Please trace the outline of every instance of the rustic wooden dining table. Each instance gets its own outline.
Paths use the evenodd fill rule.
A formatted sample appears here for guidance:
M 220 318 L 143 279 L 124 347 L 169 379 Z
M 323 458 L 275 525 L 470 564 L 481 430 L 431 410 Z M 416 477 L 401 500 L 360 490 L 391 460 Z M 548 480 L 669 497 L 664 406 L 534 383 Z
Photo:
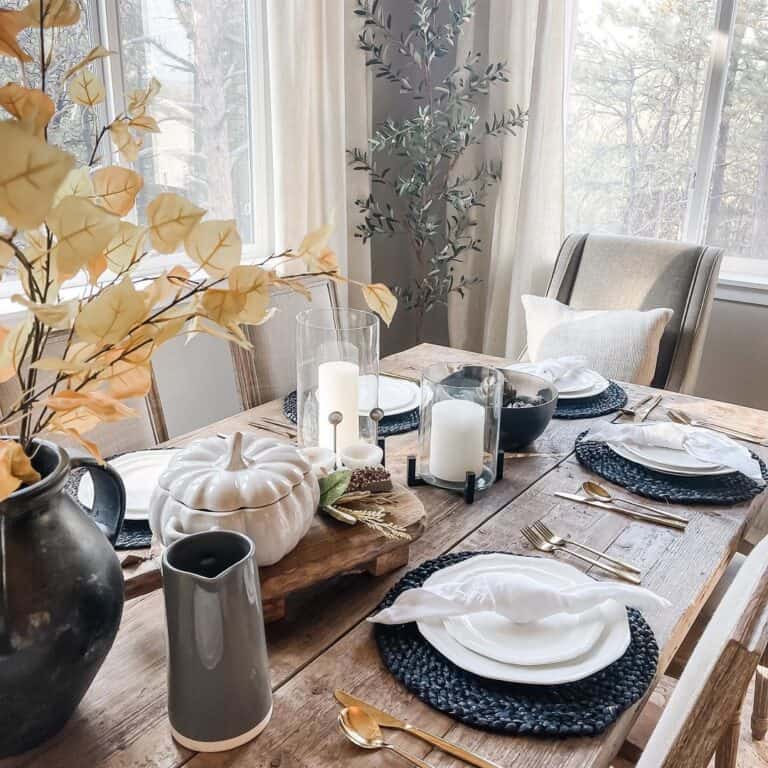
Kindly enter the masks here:
M 645 612 L 660 646 L 659 674 L 667 667 L 738 545 L 748 523 L 766 501 L 764 493 L 749 503 L 719 508 L 709 506 L 669 507 L 691 519 L 685 533 L 554 497 L 556 491 L 574 492 L 592 475 L 579 464 L 573 453 L 575 437 L 596 420 L 556 420 L 528 450 L 536 455 L 506 459 L 504 477 L 469 505 L 458 495 L 428 486 L 415 489 L 428 512 L 427 531 L 411 547 L 409 565 L 384 576 L 345 576 L 290 602 L 286 619 L 267 627 L 274 700 L 274 717 L 264 733 L 249 744 L 232 752 L 204 755 L 188 751 L 172 741 L 166 710 L 165 628 L 162 592 L 157 590 L 127 602 L 115 645 L 73 718 L 63 730 L 40 748 L 0 763 L 3 768 L 329 768 L 337 766 L 383 766 L 398 763 L 398 757 L 356 749 L 341 736 L 336 725 L 338 707 L 332 694 L 338 687 L 509 768 L 603 768 L 610 765 L 637 716 L 640 703 L 629 709 L 601 736 L 553 740 L 496 735 L 463 726 L 418 700 L 390 675 L 379 658 L 370 623 L 364 621 L 387 591 L 410 566 L 450 551 L 497 550 L 533 554 L 519 528 L 541 517 L 554 530 L 640 566 L 644 585 L 672 601 L 671 609 Z M 499 365 L 501 359 L 448 348 L 424 344 L 382 360 L 381 371 L 415 378 L 433 361 Z M 768 413 L 666 392 L 652 419 L 665 419 L 665 407 L 673 405 L 752 427 L 768 427 Z M 280 402 L 271 402 L 170 441 L 179 446 L 207 434 L 245 429 L 258 416 L 281 417 Z M 395 479 L 405 479 L 407 455 L 416 451 L 416 432 L 387 439 L 387 463 Z M 462 764 L 408 735 L 390 731 L 386 736 L 438 768 Z M 652 390 L 627 386 L 631 403 Z M 750 446 L 765 459 L 768 449 Z M 579 561 L 557 554 L 579 568 Z

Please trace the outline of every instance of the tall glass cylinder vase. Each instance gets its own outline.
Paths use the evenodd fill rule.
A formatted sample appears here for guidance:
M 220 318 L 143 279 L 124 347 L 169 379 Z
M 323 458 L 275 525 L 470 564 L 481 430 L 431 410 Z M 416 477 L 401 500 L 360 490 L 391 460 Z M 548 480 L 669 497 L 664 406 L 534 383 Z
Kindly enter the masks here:
M 494 368 L 448 364 L 434 364 L 422 373 L 418 464 L 417 471 L 423 480 L 433 485 L 459 491 L 464 489 L 468 471 L 475 474 L 475 490 L 483 490 L 491 485 L 496 478 L 499 431 L 504 379 L 502 373 Z
M 362 442 L 374 443 L 377 436 L 377 420 L 371 418 L 371 412 L 379 406 L 379 318 L 372 313 L 353 309 L 318 309 L 303 310 L 297 317 L 297 420 L 299 444 L 303 447 L 319 446 L 340 453 L 352 445 Z

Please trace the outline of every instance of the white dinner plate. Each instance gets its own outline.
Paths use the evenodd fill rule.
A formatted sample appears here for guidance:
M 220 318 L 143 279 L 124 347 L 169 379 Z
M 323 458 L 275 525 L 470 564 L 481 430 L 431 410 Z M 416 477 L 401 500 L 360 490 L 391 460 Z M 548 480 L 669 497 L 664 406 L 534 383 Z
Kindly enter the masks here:
M 730 468 L 701 461 L 684 451 L 679 451 L 674 449 L 624 445 L 615 443 L 608 443 L 609 447 L 618 455 L 628 460 L 659 472 L 672 475 L 697 477 L 723 475 L 736 471 Z
M 379 375 L 378 404 L 386 416 L 404 413 L 419 407 L 420 401 L 420 387 L 418 383 L 384 375 Z M 373 394 L 373 376 L 361 376 L 360 381 L 360 399 L 359 414 L 369 413 L 376 403 Z
M 447 658 L 461 668 L 490 679 L 529 684 L 560 684 L 582 679 L 604 668 L 620 657 L 625 651 L 631 639 L 625 608 L 614 601 L 607 601 L 601 612 L 602 631 L 591 645 L 583 639 L 593 630 L 587 621 L 582 628 L 584 635 L 578 640 L 585 652 L 566 659 L 568 645 L 576 636 L 571 634 L 564 638 L 559 632 L 547 639 L 550 654 L 563 660 L 545 664 L 514 664 L 500 661 L 463 645 L 449 632 L 445 622 L 440 620 L 417 622 L 418 629 L 428 642 Z M 573 567 L 557 561 L 501 554 L 477 556 L 435 573 L 424 584 L 430 584 L 444 580 L 452 580 L 463 573 L 490 570 L 510 569 L 536 578 L 549 579 L 549 583 L 590 583 L 591 579 Z M 526 653 L 525 661 L 532 661 L 535 649 L 525 650 L 518 645 L 520 654 Z M 484 649 L 486 653 L 495 651 L 497 638 Z M 515 641 L 523 639 L 519 634 Z
M 160 476 L 179 449 L 154 449 L 123 454 L 107 462 L 121 475 L 126 491 L 126 509 L 125 520 L 147 520 L 150 499 Z M 78 499 L 86 508 L 91 508 L 93 503 L 93 485 L 89 474 L 85 473 L 81 480 L 78 490 Z

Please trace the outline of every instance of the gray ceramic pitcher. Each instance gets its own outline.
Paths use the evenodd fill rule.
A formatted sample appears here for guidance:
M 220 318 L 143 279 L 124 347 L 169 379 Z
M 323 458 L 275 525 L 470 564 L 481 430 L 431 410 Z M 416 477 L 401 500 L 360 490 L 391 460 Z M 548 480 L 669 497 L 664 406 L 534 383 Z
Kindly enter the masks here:
M 272 713 L 272 700 L 259 581 L 253 544 L 247 536 L 231 531 L 210 531 L 190 535 L 170 545 L 163 553 L 162 568 L 168 639 L 168 712 L 174 738 L 182 745 L 195 751 L 214 752 L 235 748 L 255 737 L 266 727 Z

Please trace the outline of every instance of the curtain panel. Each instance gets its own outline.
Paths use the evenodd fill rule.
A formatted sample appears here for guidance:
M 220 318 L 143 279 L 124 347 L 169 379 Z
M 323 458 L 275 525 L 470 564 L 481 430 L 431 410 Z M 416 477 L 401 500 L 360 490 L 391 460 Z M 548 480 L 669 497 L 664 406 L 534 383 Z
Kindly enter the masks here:
M 305 233 L 334 217 L 335 229 L 331 242 L 343 272 L 355 280 L 371 282 L 370 248 L 353 235 L 355 210 L 354 199 L 369 195 L 369 183 L 365 174 L 355 173 L 347 166 L 346 149 L 356 146 L 365 146 L 370 135 L 371 107 L 369 80 L 363 55 L 355 43 L 359 24 L 353 13 L 354 0 L 266 0 L 266 13 L 271 134 L 272 184 L 275 248 L 296 247 Z M 345 304 L 346 292 L 344 286 L 339 286 L 341 299 Z M 360 293 L 352 292 L 353 304 Z
M 465 274 L 478 276 L 483 280 L 462 299 L 454 294 L 449 303 L 449 328 L 451 345 L 516 358 L 524 347 L 524 319 L 520 296 L 524 293 L 543 294 L 563 236 L 565 96 L 573 14 L 572 0 L 481 0 L 457 53 L 459 62 L 471 51 L 481 51 L 489 62 L 505 61 L 510 71 L 510 83 L 493 89 L 485 103 L 480 105 L 481 124 L 492 115 L 519 104 L 529 111 L 528 124 L 515 136 L 506 136 L 499 140 L 487 140 L 482 147 L 473 147 L 457 166 L 456 173 L 469 173 L 478 162 L 502 159 L 502 178 L 485 207 L 478 215 L 477 235 L 482 239 L 482 252 L 469 257 L 464 265 Z

